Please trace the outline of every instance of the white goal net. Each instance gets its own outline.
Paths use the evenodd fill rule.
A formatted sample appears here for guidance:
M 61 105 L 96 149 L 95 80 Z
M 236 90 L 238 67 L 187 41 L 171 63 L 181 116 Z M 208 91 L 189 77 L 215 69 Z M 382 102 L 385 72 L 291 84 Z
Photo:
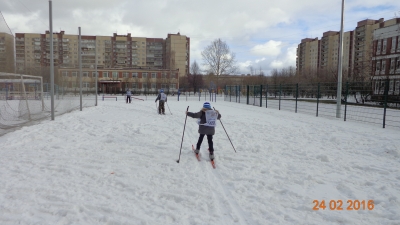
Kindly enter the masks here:
M 36 76 L 5 73 L 0 73 L 0 128 L 5 129 L 21 125 L 31 121 L 45 118 L 49 114 L 45 112 L 45 106 L 43 98 L 43 84 L 42 77 Z

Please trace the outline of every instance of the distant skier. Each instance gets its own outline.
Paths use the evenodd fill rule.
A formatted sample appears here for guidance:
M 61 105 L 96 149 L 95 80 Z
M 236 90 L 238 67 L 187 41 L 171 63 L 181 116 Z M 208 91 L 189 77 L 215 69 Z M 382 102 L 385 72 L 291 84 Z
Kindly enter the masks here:
M 158 113 L 161 114 L 161 113 L 165 115 L 165 110 L 164 103 L 167 102 L 167 96 L 164 92 L 162 88 L 160 91 L 160 92 L 157 97 L 155 101 L 156 103 L 158 99 L 159 101 Z
M 199 153 L 202 142 L 205 135 L 207 135 L 208 144 L 209 148 L 209 156 L 211 161 L 215 160 L 214 159 L 213 137 L 215 133 L 216 120 L 221 118 L 221 114 L 216 110 L 213 110 L 209 102 L 204 102 L 203 107 L 200 111 L 196 113 L 188 112 L 186 111 L 187 116 L 194 118 L 199 118 L 198 122 L 199 126 L 199 128 L 198 132 L 200 135 L 196 146 L 196 150 L 195 151 L 196 155 Z
M 131 102 L 131 94 L 132 94 L 130 90 L 128 89 L 126 93 L 126 97 L 127 95 L 126 99 L 126 103 L 128 103 L 128 100 L 130 104 Z

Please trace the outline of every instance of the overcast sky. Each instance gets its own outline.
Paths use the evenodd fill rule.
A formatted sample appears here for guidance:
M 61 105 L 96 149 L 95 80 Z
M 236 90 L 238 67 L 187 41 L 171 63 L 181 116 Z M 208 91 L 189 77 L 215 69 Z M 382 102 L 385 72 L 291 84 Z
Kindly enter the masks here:
M 78 34 L 78 27 L 81 27 L 83 35 L 99 35 L 112 36 L 114 32 L 123 35 L 129 33 L 136 37 L 143 37 L 166 38 L 168 33 L 180 33 L 191 38 L 191 64 L 194 60 L 200 65 L 202 64 L 201 51 L 214 40 L 219 38 L 227 43 L 232 51 L 236 54 L 237 63 L 240 69 L 240 73 L 250 73 L 249 66 L 257 70 L 262 70 L 267 76 L 274 67 L 278 69 L 290 66 L 295 66 L 297 46 L 303 38 L 321 38 L 323 32 L 330 30 L 340 31 L 341 0 L 280 0 L 276 1 L 244 0 L 146 0 L 53 0 L 53 29 L 56 33 L 63 29 L 67 34 Z M 43 33 L 49 29 L 49 0 L 0 0 L 0 10 L 12 33 Z M 388 0 L 347 0 L 345 8 L 345 31 L 353 30 L 359 20 L 384 18 L 386 20 L 400 16 L 400 1 Z M 0 32 L 7 32 L 4 24 L 0 20 Z

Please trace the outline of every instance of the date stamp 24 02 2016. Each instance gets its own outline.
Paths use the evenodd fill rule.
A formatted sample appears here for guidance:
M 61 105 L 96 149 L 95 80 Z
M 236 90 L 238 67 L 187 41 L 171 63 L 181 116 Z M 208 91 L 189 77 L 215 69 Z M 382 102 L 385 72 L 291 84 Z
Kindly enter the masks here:
M 347 200 L 347 204 L 343 205 L 343 200 L 330 200 L 329 203 L 328 207 L 326 206 L 325 201 L 326 200 L 318 201 L 320 200 L 315 200 L 313 201 L 314 205 L 313 210 L 324 210 L 327 208 L 330 210 L 373 210 L 374 208 L 374 201 L 372 200 Z

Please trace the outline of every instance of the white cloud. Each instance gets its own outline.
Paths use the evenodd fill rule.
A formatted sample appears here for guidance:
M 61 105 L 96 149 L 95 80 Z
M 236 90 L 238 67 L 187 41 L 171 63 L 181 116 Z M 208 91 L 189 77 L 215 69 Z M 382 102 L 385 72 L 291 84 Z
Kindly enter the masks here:
M 270 41 L 267 42 L 263 44 L 254 46 L 255 47 L 251 48 L 251 52 L 257 55 L 275 56 L 280 54 L 281 53 L 282 43 L 283 42 L 270 40 Z

